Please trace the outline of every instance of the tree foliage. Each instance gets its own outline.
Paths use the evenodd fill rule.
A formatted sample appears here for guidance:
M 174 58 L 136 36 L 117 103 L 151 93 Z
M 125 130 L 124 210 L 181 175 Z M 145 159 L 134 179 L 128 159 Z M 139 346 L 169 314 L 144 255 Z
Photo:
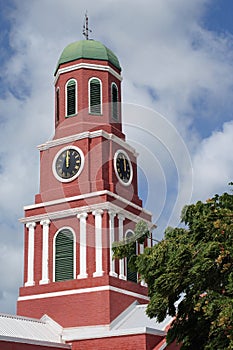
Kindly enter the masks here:
M 148 317 L 156 317 L 161 323 L 167 315 L 176 316 L 167 335 L 168 344 L 176 341 L 181 344 L 181 350 L 200 350 L 228 350 L 233 349 L 233 194 L 225 193 L 221 195 L 216 195 L 204 203 L 200 201 L 195 204 L 186 206 L 182 212 L 182 221 L 188 228 L 168 228 L 165 233 L 164 239 L 153 247 L 145 249 L 144 253 L 138 256 L 134 261 L 141 278 L 147 282 L 150 300 L 147 310 Z

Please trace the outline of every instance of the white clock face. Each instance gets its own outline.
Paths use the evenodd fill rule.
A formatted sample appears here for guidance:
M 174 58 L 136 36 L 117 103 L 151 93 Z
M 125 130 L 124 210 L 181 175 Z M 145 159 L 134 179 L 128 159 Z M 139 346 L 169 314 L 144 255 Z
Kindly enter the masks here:
M 67 146 L 59 151 L 55 157 L 53 163 L 53 172 L 56 179 L 62 182 L 68 182 L 72 181 L 78 177 L 82 170 L 84 165 L 84 156 L 82 151 L 78 147 L 72 146 Z
M 119 180 L 122 184 L 126 186 L 130 184 L 132 180 L 133 174 L 132 165 L 128 155 L 125 151 L 121 150 L 119 150 L 115 153 L 114 160 L 114 166 L 115 172 Z

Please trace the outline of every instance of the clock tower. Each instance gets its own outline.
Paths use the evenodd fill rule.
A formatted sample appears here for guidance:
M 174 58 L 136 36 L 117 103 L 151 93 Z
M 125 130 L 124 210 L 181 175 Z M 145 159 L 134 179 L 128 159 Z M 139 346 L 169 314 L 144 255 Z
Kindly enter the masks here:
M 137 152 L 128 144 L 122 131 L 121 94 L 121 67 L 115 54 L 100 42 L 92 40 L 83 40 L 68 45 L 63 51 L 58 61 L 55 72 L 55 133 L 53 138 L 38 147 L 40 154 L 40 191 L 35 196 L 35 203 L 25 207 L 25 215 L 21 222 L 25 225 L 24 284 L 20 289 L 17 308 L 18 315 L 39 318 L 46 314 L 63 327 L 107 326 L 120 314 L 135 301 L 142 305 L 148 302 L 147 288 L 136 273 L 131 271 L 127 265 L 127 259 L 113 260 L 112 243 L 129 237 L 133 234 L 136 222 L 143 220 L 152 227 L 151 214 L 142 207 L 142 202 L 138 195 L 137 172 Z M 151 242 L 149 238 L 144 244 L 135 243 L 135 249 L 139 255 Z

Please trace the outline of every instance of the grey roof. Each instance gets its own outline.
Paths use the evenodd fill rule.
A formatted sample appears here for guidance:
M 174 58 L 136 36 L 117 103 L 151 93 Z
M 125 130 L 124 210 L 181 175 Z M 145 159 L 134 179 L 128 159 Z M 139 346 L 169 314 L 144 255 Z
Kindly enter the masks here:
M 145 328 L 153 330 L 160 332 L 164 332 L 166 331 L 166 327 L 171 323 L 172 319 L 172 317 L 167 317 L 164 321 L 159 323 L 156 319 L 157 318 L 149 318 L 146 313 L 147 304 L 139 304 L 138 302 L 134 302 L 122 313 L 113 321 L 111 325 L 111 329 L 118 329 L 118 330 L 138 328 Z
M 61 341 L 62 337 L 62 328 L 55 322 L 47 316 L 43 316 L 41 320 L 37 320 L 35 319 L 12 315 L 0 314 L 0 340 L 20 342 L 34 344 L 47 344 L 52 346 L 52 344 L 57 347 L 65 348 L 69 349 L 70 345 L 66 345 Z

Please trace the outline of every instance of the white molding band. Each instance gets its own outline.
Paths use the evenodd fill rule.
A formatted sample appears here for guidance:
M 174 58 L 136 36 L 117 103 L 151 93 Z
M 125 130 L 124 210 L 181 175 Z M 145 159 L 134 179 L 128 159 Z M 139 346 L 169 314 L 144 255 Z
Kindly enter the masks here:
M 125 220 L 125 216 L 121 215 L 123 214 L 118 214 L 118 218 L 119 224 L 118 222 L 119 237 L 119 241 L 122 241 L 124 237 L 123 236 L 123 229 L 124 231 L 123 221 Z M 119 279 L 126 280 L 125 271 L 125 269 L 124 258 L 119 260 Z
M 22 296 L 18 298 L 18 301 L 22 301 L 40 299 L 63 296 L 78 294 L 95 292 L 104 291 L 112 291 L 123 294 L 149 301 L 149 297 L 148 297 L 144 295 L 119 288 L 108 285 L 104 286 L 94 287 L 69 290 L 54 292 L 40 294 L 36 294 L 32 295 Z
M 103 210 L 99 209 L 92 212 L 92 213 L 95 217 L 95 254 L 96 266 L 96 270 L 93 274 L 93 277 L 98 277 L 103 276 L 102 263 L 102 218 Z
M 42 278 L 39 283 L 40 284 L 46 284 L 50 282 L 48 276 L 48 264 L 49 250 L 49 246 L 48 242 L 49 238 L 49 230 L 50 220 L 46 219 L 48 220 L 42 220 L 39 224 L 43 226 L 43 234 L 42 253 Z
M 88 277 L 87 270 L 87 255 L 86 248 L 87 250 L 86 243 L 86 221 L 88 214 L 85 212 L 78 214 L 77 217 L 80 221 L 80 272 L 78 276 L 76 277 L 79 279 L 86 278 Z
M 29 210 L 59 204 L 65 203 L 82 199 L 84 199 L 101 196 L 102 195 L 109 195 L 129 206 L 138 210 L 139 210 L 148 215 L 152 215 L 152 213 L 147 210 L 116 194 L 110 191 L 106 190 L 103 190 L 94 192 L 71 197 L 67 197 L 60 199 L 47 202 L 40 203 L 27 206 L 24 206 L 24 210 Z M 24 219 L 19 219 L 22 220 Z
M 107 202 L 103 203 L 100 203 L 81 207 L 57 211 L 58 212 L 51 212 L 32 216 L 19 219 L 21 223 L 25 224 L 32 221 L 32 220 L 36 222 L 47 219 L 53 220 L 62 218 L 66 217 L 75 216 L 84 211 L 89 212 L 99 209 L 108 210 L 112 210 L 116 212 L 121 213 L 128 219 L 136 223 L 141 220 L 144 220 L 148 224 L 149 228 L 156 226 L 152 224 L 152 222 L 141 218 L 140 215 L 136 215 L 116 205 L 111 202 Z M 109 191 L 99 191 L 99 196 L 100 195 L 105 194 L 110 194 L 115 198 L 120 197 Z M 138 207 L 143 214 L 152 215 L 141 208 Z M 127 205 L 134 207 L 132 203 L 126 200 Z M 85 197 L 79 196 L 80 199 Z M 109 192 L 107 193 L 102 193 L 104 192 Z M 98 192 L 96 192 L 96 196 L 97 194 Z M 125 203 L 124 201 L 123 199 L 123 203 Z
M 55 85 L 57 81 L 60 74 L 62 74 L 76 70 L 81 69 L 87 69 L 105 71 L 110 73 L 114 76 L 120 81 L 124 80 L 123 79 L 122 76 L 111 67 L 109 66 L 97 64 L 85 63 L 79 63 L 74 65 L 58 69 L 58 70 L 55 77 L 54 83 Z
M 137 156 L 138 154 L 134 148 L 128 144 L 123 140 L 115 135 L 111 133 L 107 133 L 106 131 L 102 130 L 98 130 L 94 131 L 91 131 L 93 132 L 88 131 L 73 135 L 61 138 L 48 141 L 45 143 L 37 146 L 37 147 L 40 151 L 47 150 L 53 147 L 59 146 L 64 144 L 69 143 L 69 144 L 75 141 L 81 140 L 86 138 L 90 138 L 90 139 L 99 137 L 103 137 L 108 140 L 112 140 L 125 149 L 126 149 L 134 154 L 134 156 Z
M 109 256 L 110 268 L 109 275 L 114 277 L 118 277 L 118 275 L 115 271 L 115 259 L 113 259 L 113 253 L 112 246 L 115 239 L 114 234 L 114 218 L 116 215 L 117 214 L 113 211 L 109 210 L 108 212 L 109 216 L 109 247 L 110 252 Z
M 35 285 L 34 278 L 34 239 L 36 223 L 34 222 L 29 222 L 25 225 L 28 229 L 28 257 L 27 276 L 27 282 L 25 283 L 25 287 L 29 286 L 33 286 Z

